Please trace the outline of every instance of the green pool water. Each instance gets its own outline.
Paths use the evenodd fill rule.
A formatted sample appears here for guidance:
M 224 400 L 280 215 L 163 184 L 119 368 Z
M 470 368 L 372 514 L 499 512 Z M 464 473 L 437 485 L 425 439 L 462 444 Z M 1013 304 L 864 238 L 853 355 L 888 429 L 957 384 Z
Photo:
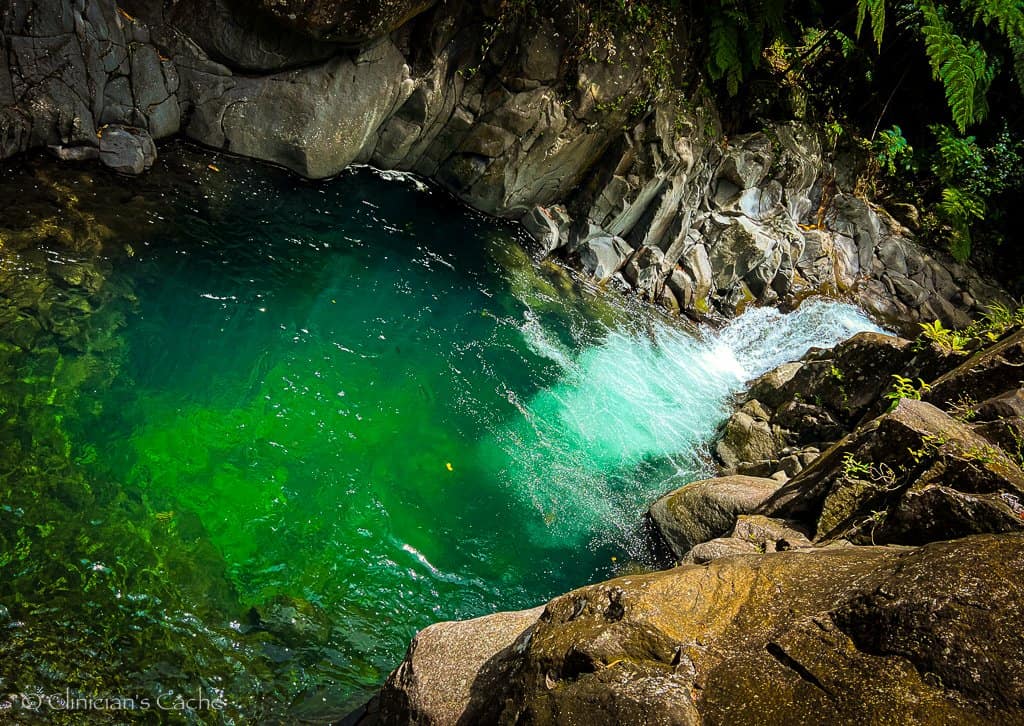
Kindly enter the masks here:
M 324 183 L 302 183 L 282 172 L 223 159 L 204 183 L 162 184 L 136 220 L 139 236 L 114 235 L 127 252 L 109 258 L 107 283 L 126 291 L 110 323 L 95 323 L 120 342 L 116 372 L 106 384 L 79 393 L 60 419 L 75 470 L 131 501 L 115 514 L 75 520 L 73 503 L 61 527 L 101 527 L 117 517 L 134 518 L 150 543 L 165 535 L 203 544 L 204 559 L 188 562 L 193 612 L 205 635 L 226 648 L 244 649 L 265 668 L 286 675 L 263 700 L 330 701 L 339 712 L 364 700 L 400 659 L 413 633 L 432 622 L 539 604 L 557 593 L 652 563 L 641 514 L 658 494 L 711 471 L 706 448 L 744 381 L 817 345 L 829 345 L 873 324 L 848 304 L 812 299 L 791 315 L 753 309 L 721 331 L 693 330 L 615 294 L 595 294 L 554 264 L 535 261 L 519 230 L 473 213 L 412 178 L 360 169 Z M 124 682 L 172 687 L 201 675 L 206 663 L 167 666 L 177 675 L 153 676 L 163 642 L 141 641 L 123 655 Z M 253 614 L 273 602 L 288 602 L 319 624 L 313 641 L 253 639 Z M 115 597 L 148 597 L 138 560 L 124 559 L 125 580 Z M 165 614 L 141 632 L 179 632 L 187 618 Z M 218 608 L 202 613 L 204 572 Z M 115 569 L 116 545 L 89 567 Z M 239 682 L 210 676 L 230 701 Z M 88 596 L 67 596 L 56 608 L 88 607 Z M 164 586 L 174 586 L 174 569 L 155 569 Z

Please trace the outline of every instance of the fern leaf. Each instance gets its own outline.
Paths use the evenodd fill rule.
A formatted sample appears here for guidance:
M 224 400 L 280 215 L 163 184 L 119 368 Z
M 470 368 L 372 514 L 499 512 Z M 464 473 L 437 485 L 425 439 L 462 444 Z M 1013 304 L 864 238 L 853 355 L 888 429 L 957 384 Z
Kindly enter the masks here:
M 983 119 L 987 111 L 984 99 L 994 74 L 984 50 L 976 41 L 966 41 L 954 32 L 951 24 L 930 0 L 921 0 L 919 4 L 924 18 L 922 29 L 926 50 L 935 78 L 943 83 L 946 98 L 955 124 L 962 133 L 970 125 Z
M 973 14 L 975 22 L 981 23 L 996 28 L 1007 38 L 1020 37 L 1024 34 L 1024 8 L 1019 0 L 962 0 L 962 7 Z
M 866 17 L 870 17 L 872 29 L 872 35 L 878 47 L 881 47 L 885 29 L 886 17 L 886 0 L 857 0 L 857 12 L 855 32 L 856 36 L 860 37 Z

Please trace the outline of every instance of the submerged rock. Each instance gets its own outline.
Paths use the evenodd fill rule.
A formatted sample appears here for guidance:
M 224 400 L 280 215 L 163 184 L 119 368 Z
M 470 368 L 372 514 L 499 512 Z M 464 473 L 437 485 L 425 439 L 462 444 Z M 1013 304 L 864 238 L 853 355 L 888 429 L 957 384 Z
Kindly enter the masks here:
M 1017 623 L 1024 615 L 1024 590 L 1018 574 L 1024 563 L 1024 535 L 980 536 L 913 549 L 866 547 L 726 557 L 704 566 L 689 565 L 647 575 L 626 577 L 576 590 L 551 601 L 543 610 L 503 614 L 476 621 L 433 626 L 422 633 L 381 694 L 382 723 L 511 723 L 668 724 L 858 723 L 862 722 L 939 723 L 1015 722 L 1024 719 L 1024 664 L 1018 656 L 1024 640 Z M 434 684 L 428 697 L 420 684 Z

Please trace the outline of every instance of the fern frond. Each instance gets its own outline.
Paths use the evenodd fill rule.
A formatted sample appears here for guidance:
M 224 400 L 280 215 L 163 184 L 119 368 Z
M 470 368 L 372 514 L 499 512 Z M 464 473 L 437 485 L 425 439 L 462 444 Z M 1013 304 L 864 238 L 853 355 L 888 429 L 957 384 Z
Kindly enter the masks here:
M 855 34 L 860 37 L 865 19 L 870 16 L 873 40 L 880 49 L 884 34 L 886 22 L 886 0 L 857 0 L 857 14 Z
M 1024 8 L 1019 0 L 962 0 L 962 7 L 973 15 L 975 21 L 998 29 L 1001 34 L 1008 38 L 1021 37 L 1024 33 Z
M 983 200 L 974 195 L 955 187 L 948 187 L 942 190 L 942 201 L 939 208 L 947 218 L 952 222 L 968 223 L 971 219 L 984 219 L 986 212 L 986 207 Z
M 744 33 L 746 29 L 746 18 L 733 7 L 721 8 L 711 16 L 708 39 L 710 51 L 708 61 L 708 71 L 712 80 L 725 80 L 728 93 L 735 96 L 738 92 L 740 83 L 744 74 Z
M 1012 37 L 1009 44 L 1012 55 L 1013 69 L 1013 73 L 1022 94 L 1024 94 L 1024 38 Z
M 940 9 L 929 0 L 919 0 L 919 6 L 923 15 L 922 33 L 925 43 L 925 47 L 935 79 L 943 83 L 946 97 L 954 122 L 962 133 L 967 126 L 982 121 L 988 111 L 984 100 L 995 70 L 989 66 L 987 54 L 977 41 L 966 41 L 954 32 L 952 24 L 944 17 Z

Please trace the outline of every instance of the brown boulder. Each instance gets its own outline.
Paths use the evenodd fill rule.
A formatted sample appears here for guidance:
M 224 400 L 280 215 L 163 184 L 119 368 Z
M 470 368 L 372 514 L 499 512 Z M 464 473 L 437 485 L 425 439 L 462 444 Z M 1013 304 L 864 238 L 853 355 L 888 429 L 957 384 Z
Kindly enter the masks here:
M 942 407 L 957 403 L 965 394 L 977 401 L 984 401 L 1012 389 L 1024 386 L 1024 328 L 999 342 L 973 355 L 954 369 L 944 374 L 932 383 L 930 389 L 924 396 L 925 400 Z
M 782 440 L 769 423 L 771 414 L 758 400 L 748 400 L 739 411 L 735 412 L 725 424 L 715 450 L 719 458 L 728 469 L 735 469 L 741 462 L 751 462 L 769 459 L 783 446 Z
M 543 609 L 538 607 L 530 610 L 497 613 L 472 620 L 436 623 L 422 630 L 413 640 L 402 663 L 391 673 L 379 696 L 380 723 L 456 724 L 480 694 L 473 691 L 475 682 L 489 673 L 490 666 L 496 666 L 510 651 L 510 647 L 519 636 L 536 622 Z
M 733 529 L 738 515 L 751 513 L 781 486 L 780 482 L 771 479 L 738 475 L 694 482 L 664 495 L 650 507 L 650 518 L 676 557 L 682 557 L 694 546 L 729 533 Z

